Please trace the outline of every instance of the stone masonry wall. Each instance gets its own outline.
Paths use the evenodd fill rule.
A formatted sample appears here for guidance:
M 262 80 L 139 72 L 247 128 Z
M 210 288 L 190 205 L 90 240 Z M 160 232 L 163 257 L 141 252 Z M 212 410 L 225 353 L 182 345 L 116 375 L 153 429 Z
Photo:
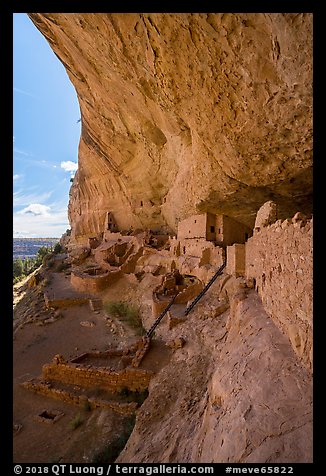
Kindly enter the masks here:
M 129 368 L 119 371 L 115 371 L 105 368 L 88 366 L 84 366 L 77 364 L 53 363 L 55 364 L 45 364 L 42 369 L 42 376 L 43 380 L 56 380 L 73 385 L 78 385 L 88 387 L 99 387 L 110 391 L 117 392 L 121 391 L 124 387 L 132 391 L 142 391 L 146 389 L 153 374 L 152 372 L 135 368 Z
M 58 298 L 54 296 L 50 296 L 49 294 L 45 293 L 44 294 L 44 298 L 46 307 L 49 308 L 62 308 L 72 306 L 76 306 L 87 303 L 89 301 L 89 297 L 85 296 L 86 297 L 79 297 L 81 296 L 76 297 Z M 89 292 L 88 288 L 83 292 Z
M 117 281 L 121 277 L 122 273 L 119 269 L 99 275 L 92 276 L 82 272 L 76 269 L 71 272 L 71 283 L 75 289 L 79 292 L 97 293 L 101 291 Z
M 187 239 L 200 238 L 206 239 L 206 232 L 207 214 L 197 214 L 199 215 L 194 215 L 187 218 L 179 222 L 178 227 L 178 233 L 177 235 L 179 240 Z
M 138 406 L 137 402 L 132 402 L 128 403 L 111 401 L 92 397 L 87 397 L 84 395 L 77 395 L 65 390 L 53 388 L 46 383 L 39 381 L 32 381 L 25 382 L 21 385 L 26 389 L 45 396 L 48 397 L 63 401 L 63 402 L 80 406 L 85 405 L 87 402 L 92 409 L 99 408 L 106 408 L 122 415 L 130 415 L 134 414 Z
M 221 215 L 216 217 L 216 239 L 217 243 L 221 243 L 225 246 L 229 246 L 235 243 L 244 243 L 252 234 L 252 230 L 248 227 L 241 223 L 225 215 Z
M 244 276 L 245 274 L 245 244 L 235 244 L 227 247 L 227 261 L 226 272 L 230 275 L 237 277 Z
M 274 223 L 255 232 L 246 244 L 246 279 L 254 278 L 256 282 L 256 287 L 266 310 L 273 320 L 289 339 L 294 350 L 300 359 L 308 368 L 312 368 L 312 297 L 313 293 L 312 272 L 313 265 L 312 258 L 312 220 L 299 220 L 294 217 L 293 219 L 279 220 Z

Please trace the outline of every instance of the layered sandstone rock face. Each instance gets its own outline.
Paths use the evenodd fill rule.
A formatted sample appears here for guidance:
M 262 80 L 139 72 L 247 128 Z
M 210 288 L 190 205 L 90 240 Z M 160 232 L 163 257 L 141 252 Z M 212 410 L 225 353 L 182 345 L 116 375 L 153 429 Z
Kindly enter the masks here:
M 256 211 L 267 200 L 273 199 L 279 207 L 279 218 L 292 217 L 296 210 L 311 213 L 312 121 L 312 14 L 90 14 L 32 13 L 30 18 L 47 39 L 64 66 L 77 91 L 82 115 L 82 135 L 79 151 L 79 168 L 71 190 L 69 211 L 73 240 L 82 241 L 102 231 L 106 212 L 112 211 L 119 227 L 126 230 L 130 227 L 176 230 L 178 221 L 186 216 L 202 212 L 224 213 L 252 227 Z
M 137 413 L 136 426 L 126 446 L 116 461 L 122 463 L 186 462 L 207 463 L 287 463 L 312 462 L 312 387 L 310 372 L 300 365 L 286 338 L 266 313 L 257 294 L 252 290 L 240 298 L 235 283 L 227 282 L 230 310 L 215 318 L 215 310 L 204 313 L 200 305 L 188 317 L 187 325 L 174 327 L 169 333 L 169 339 L 173 340 L 182 335 L 185 345 L 175 350 L 170 362 L 150 383 L 148 397 Z M 164 335 L 165 329 L 162 325 L 157 331 Z

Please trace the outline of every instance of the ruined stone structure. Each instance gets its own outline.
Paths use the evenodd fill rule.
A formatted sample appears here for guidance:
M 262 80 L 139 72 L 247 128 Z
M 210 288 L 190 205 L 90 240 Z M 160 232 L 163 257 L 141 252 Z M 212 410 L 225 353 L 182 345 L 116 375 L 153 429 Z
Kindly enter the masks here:
M 58 297 L 49 293 L 44 293 L 44 300 L 47 308 L 61 308 L 69 306 L 77 306 L 84 303 L 88 302 L 89 298 L 87 295 L 82 296 L 64 297 Z M 83 288 L 82 291 L 87 292 L 89 292 L 87 288 Z
M 122 402 L 108 401 L 100 398 L 88 397 L 81 395 L 75 394 L 66 390 L 55 388 L 48 382 L 40 381 L 36 379 L 31 380 L 23 383 L 22 386 L 26 389 L 35 393 L 71 404 L 81 406 L 88 405 L 90 409 L 103 408 L 113 411 L 122 415 L 130 415 L 134 414 L 138 406 L 137 402 L 132 402 L 128 403 Z
M 247 226 L 232 218 L 225 215 L 213 215 L 211 212 L 198 215 L 194 215 L 179 222 L 178 227 L 178 239 L 182 242 L 185 240 L 203 239 L 207 241 L 212 241 L 221 246 L 226 246 L 231 245 L 234 243 L 244 243 L 252 234 L 252 230 Z
M 177 295 L 174 301 L 174 305 L 181 304 L 186 304 L 189 300 L 194 298 L 201 290 L 203 286 L 201 282 L 193 276 L 184 276 L 180 274 L 178 270 L 176 270 L 163 276 L 161 284 L 153 290 L 152 315 L 156 319 L 169 303 L 174 295 Z
M 170 254 L 174 257 L 177 268 L 184 274 L 190 274 L 194 275 L 206 283 L 213 276 L 215 272 L 224 263 L 225 248 L 233 244 L 244 244 L 252 234 L 252 230 L 245 225 L 225 215 L 214 215 L 210 213 L 205 213 L 192 216 L 180 222 L 178 226 L 178 236 L 170 238 Z
M 93 266 L 83 269 L 77 268 L 73 269 L 71 273 L 71 283 L 75 289 L 80 292 L 91 293 L 97 293 L 101 291 L 118 280 L 122 273 L 119 269 L 111 271 L 103 269 L 99 266 Z
M 312 247 L 311 236 L 312 224 L 301 214 L 297 213 L 292 220 L 277 221 L 277 205 L 269 200 L 258 210 L 253 237 L 250 228 L 224 215 L 202 214 L 192 216 L 179 223 L 177 237 L 170 237 L 170 250 L 157 250 L 158 242 L 153 243 L 157 248 L 151 248 L 151 235 L 147 232 L 140 232 L 134 236 L 104 231 L 104 241 L 92 251 L 97 265 L 75 268 L 71 272 L 71 282 L 76 289 L 83 292 L 98 293 L 120 278 L 125 273 L 150 272 L 156 274 L 160 270 L 165 274 L 161 285 L 153 291 L 152 317 L 157 318 L 164 309 L 172 295 L 178 294 L 173 307 L 168 315 L 170 320 L 184 319 L 175 306 L 194 298 L 200 291 L 203 285 L 199 282 L 207 282 L 222 263 L 226 247 L 226 273 L 235 277 L 245 277 L 256 282 L 256 289 L 261 297 L 267 311 L 289 338 L 294 349 L 305 365 L 312 366 Z M 179 273 L 193 275 L 193 283 L 187 282 Z M 200 281 L 196 281 L 195 275 Z
M 265 308 L 277 325 L 289 339 L 294 350 L 304 365 L 311 369 L 312 365 L 312 220 L 307 219 L 302 213 L 296 213 L 292 219 L 277 220 L 277 206 L 273 201 L 264 203 L 257 213 L 254 235 L 245 243 L 235 243 L 231 246 L 227 246 L 227 262 L 226 273 L 235 277 L 245 277 L 248 282 L 254 281 Z M 188 233 L 191 242 L 197 238 L 204 239 L 205 231 L 212 221 L 212 216 L 209 221 L 203 216 L 196 216 L 184 221 L 180 227 L 180 236 L 185 237 Z M 184 320 L 182 316 L 175 316 L 175 322 L 180 322 Z M 176 253 L 178 249 L 178 244 L 171 248 Z M 171 318 L 173 314 L 173 308 L 169 313 Z M 236 228 L 232 228 L 233 232 L 237 233 Z M 243 233 L 240 227 L 239 234 Z
M 223 251 L 221 247 L 217 246 L 212 242 L 208 241 L 203 238 L 197 238 L 180 240 L 175 237 L 171 237 L 170 242 L 170 247 L 171 255 L 177 257 L 175 258 L 182 257 L 178 261 L 181 266 L 183 256 L 185 257 L 197 258 L 196 263 L 198 267 L 206 265 L 220 266 L 223 261 Z
M 227 273 L 236 277 L 245 276 L 245 256 L 246 244 L 239 244 L 237 243 L 227 247 L 227 262 L 226 273 Z
M 296 219 L 297 215 L 291 219 L 279 220 L 262 228 L 249 239 L 246 245 L 246 277 L 255 279 L 257 292 L 261 298 L 266 310 L 277 325 L 288 337 L 294 350 L 302 362 L 311 369 L 312 363 L 312 305 L 313 283 L 312 277 L 313 269 L 312 244 L 312 219 Z
M 103 240 L 91 249 L 92 264 L 83 265 L 72 269 L 71 276 L 71 283 L 77 291 L 83 292 L 98 293 L 119 279 L 123 273 L 130 273 L 134 272 L 137 261 L 142 254 L 145 243 L 145 239 L 146 233 L 143 232 L 136 236 L 123 235 L 118 232 L 115 233 L 109 230 L 105 230 L 103 236 Z M 85 258 L 89 257 L 88 253 Z
M 135 368 L 128 368 L 118 371 L 114 371 L 109 368 L 86 366 L 80 364 L 64 363 L 58 364 L 45 364 L 42 369 L 42 376 L 43 380 L 48 381 L 52 380 L 61 382 L 72 385 L 78 385 L 84 387 L 102 388 L 109 391 L 118 392 L 127 387 L 130 391 L 143 391 L 147 388 L 153 373 L 149 371 Z
M 78 388 L 98 388 L 113 393 L 118 393 L 127 389 L 132 392 L 144 392 L 148 387 L 153 372 L 139 368 L 144 357 L 150 348 L 150 339 L 144 337 L 128 348 L 122 349 L 110 349 L 106 351 L 87 352 L 67 362 L 60 354 L 55 356 L 52 363 L 43 365 L 41 378 L 37 379 L 33 378 L 21 385 L 28 390 L 69 403 L 79 405 L 87 403 L 92 408 L 106 408 L 124 415 L 133 414 L 138 406 L 136 402 L 125 403 L 112 401 L 95 397 L 88 397 L 78 392 Z M 56 388 L 55 382 L 66 385 L 68 388 Z M 118 363 L 113 364 L 112 360 L 118 358 Z M 74 388 L 77 392 L 72 392 L 69 388 Z M 104 361 L 107 366 L 102 366 Z
M 119 230 L 113 215 L 111 212 L 107 212 L 105 220 L 104 228 L 104 232 L 108 231 L 113 232 L 118 232 Z

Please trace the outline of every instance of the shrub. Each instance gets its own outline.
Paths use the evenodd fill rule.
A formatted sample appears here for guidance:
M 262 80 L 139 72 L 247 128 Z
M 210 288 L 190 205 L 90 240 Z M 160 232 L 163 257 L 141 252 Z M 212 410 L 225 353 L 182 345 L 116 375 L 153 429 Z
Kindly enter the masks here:
M 54 250 L 53 250 L 55 254 L 58 254 L 62 251 L 62 247 L 60 243 L 58 242 L 57 242 L 54 247 Z
M 37 256 L 41 258 L 42 260 L 46 255 L 50 254 L 50 248 L 45 246 L 41 246 L 43 247 L 40 247 L 37 253 Z
M 13 284 L 15 284 L 19 282 L 25 278 L 27 276 L 23 275 L 20 275 L 22 276 L 17 276 L 13 278 Z
M 96 464 L 107 463 L 113 463 L 121 452 L 127 442 L 134 427 L 135 423 L 135 415 L 126 419 L 124 428 L 121 434 L 117 437 L 108 445 L 93 456 L 92 463 L 98 463 Z
M 84 422 L 84 420 L 80 413 L 79 413 L 70 421 L 70 425 L 71 429 L 75 430 L 77 428 Z
M 62 262 L 60 263 L 59 263 L 57 267 L 57 271 L 60 272 L 65 270 L 69 268 L 71 266 L 68 263 Z
M 105 303 L 105 310 L 114 317 L 118 318 L 122 321 L 127 323 L 136 330 L 139 334 L 143 335 L 146 332 L 142 325 L 142 322 L 139 313 L 139 308 L 122 301 L 113 301 Z
M 19 277 L 23 275 L 24 268 L 23 261 L 20 259 L 15 259 L 13 262 L 13 277 Z
M 50 258 L 47 263 L 47 267 L 50 268 L 52 268 L 53 267 L 55 263 L 54 259 Z

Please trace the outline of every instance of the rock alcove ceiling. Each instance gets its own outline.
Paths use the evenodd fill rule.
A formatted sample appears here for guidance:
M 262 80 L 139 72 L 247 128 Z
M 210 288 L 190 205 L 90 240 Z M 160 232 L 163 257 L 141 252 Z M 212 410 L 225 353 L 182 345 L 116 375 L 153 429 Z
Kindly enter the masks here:
M 102 231 L 106 212 L 112 211 L 119 228 L 147 228 L 175 231 L 179 220 L 200 212 L 224 213 L 252 227 L 257 210 L 266 200 L 273 200 L 278 204 L 279 218 L 289 217 L 299 210 L 309 215 L 312 210 L 312 15 L 308 13 L 190 14 L 162 14 L 30 13 L 29 17 L 45 37 L 64 66 L 77 91 L 82 117 L 82 133 L 79 149 L 79 167 L 70 192 L 69 214 L 73 238 L 81 240 Z

